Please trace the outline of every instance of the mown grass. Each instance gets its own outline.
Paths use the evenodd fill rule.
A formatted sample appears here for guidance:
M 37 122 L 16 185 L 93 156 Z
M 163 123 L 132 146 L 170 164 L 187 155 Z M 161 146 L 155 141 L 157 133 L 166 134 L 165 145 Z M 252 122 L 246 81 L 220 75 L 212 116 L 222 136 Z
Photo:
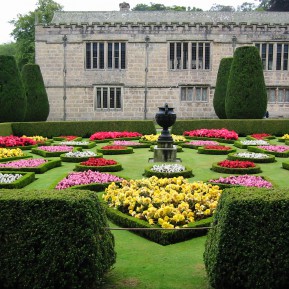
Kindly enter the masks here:
M 117 260 L 115 266 L 108 275 L 102 287 L 104 289 L 127 289 L 131 288 L 146 289 L 206 289 L 210 288 L 206 277 L 203 260 L 203 255 L 206 236 L 167 246 L 162 246 L 147 240 L 129 231 L 112 231 L 115 237 Z M 197 150 L 185 148 L 184 152 L 178 153 L 177 157 L 181 159 L 183 164 L 192 168 L 194 176 L 188 180 L 191 182 L 199 180 L 204 181 L 226 175 L 215 172 L 210 169 L 212 163 L 226 159 L 227 156 L 198 154 Z M 113 174 L 134 179 L 142 178 L 144 170 L 149 164 L 148 159 L 153 157 L 153 153 L 147 148 L 140 149 L 135 149 L 133 154 L 123 155 L 103 156 L 108 159 L 113 159 L 119 162 L 123 165 L 124 170 Z M 50 170 L 43 174 L 36 176 L 37 180 L 27 186 L 26 189 L 45 188 L 49 188 L 58 180 L 62 179 L 68 172 L 72 171 L 75 165 L 74 163 L 62 162 L 62 166 Z M 288 187 L 287 179 L 289 175 L 289 171 L 282 168 L 282 161 L 288 160 L 288 158 L 276 158 L 277 162 L 260 165 L 263 172 L 257 175 L 267 176 L 276 184 L 282 187 Z M 277 144 L 277 140 L 272 140 L 271 144 Z M 245 149 L 237 149 L 237 151 L 248 151 Z M 110 223 L 110 227 L 118 227 L 111 223 Z M 97 148 L 92 148 L 91 150 L 95 152 Z M 98 148 L 104 144 L 98 144 Z M 33 157 L 40 157 L 36 155 Z

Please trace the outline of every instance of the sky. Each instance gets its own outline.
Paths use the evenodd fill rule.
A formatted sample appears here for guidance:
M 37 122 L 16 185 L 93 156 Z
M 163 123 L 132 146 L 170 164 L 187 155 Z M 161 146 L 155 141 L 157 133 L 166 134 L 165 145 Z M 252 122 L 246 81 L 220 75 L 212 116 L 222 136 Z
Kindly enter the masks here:
M 201 8 L 205 11 L 210 9 L 215 3 L 236 8 L 245 2 L 258 4 L 258 0 L 202 0 L 200 1 L 194 0 L 122 0 L 83 0 L 79 1 L 75 0 L 53 0 L 57 3 L 63 6 L 63 11 L 119 11 L 119 3 L 124 2 L 124 1 L 130 4 L 130 9 L 141 3 L 149 5 L 152 3 L 164 4 L 166 6 L 172 6 L 176 5 L 180 6 Z M 0 44 L 7 43 L 15 40 L 9 35 L 15 27 L 7 22 L 18 18 L 18 15 L 25 15 L 30 12 L 36 10 L 38 0 L 7 0 L 0 10 Z

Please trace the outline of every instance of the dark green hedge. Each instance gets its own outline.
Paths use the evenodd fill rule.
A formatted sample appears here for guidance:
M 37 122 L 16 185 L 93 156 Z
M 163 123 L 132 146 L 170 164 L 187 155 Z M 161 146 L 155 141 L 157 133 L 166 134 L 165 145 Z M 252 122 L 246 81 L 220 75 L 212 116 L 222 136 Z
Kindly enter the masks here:
M 103 154 L 99 153 L 96 154 L 98 155 L 91 157 L 69 157 L 65 156 L 66 153 L 62 154 L 60 156 L 61 161 L 66 162 L 73 162 L 77 163 L 81 162 L 86 161 L 90 158 L 99 158 L 103 157 Z
M 8 136 L 13 134 L 11 123 L 0 123 L 0 136 Z
M 84 137 L 89 137 L 96 132 L 103 131 L 123 131 L 138 132 L 142 134 L 156 134 L 155 126 L 153 121 L 146 121 L 140 120 L 126 121 L 119 120 L 115 121 L 67 121 L 63 122 L 59 121 L 37 122 L 16 122 L 12 124 L 13 134 L 19 136 L 25 135 L 30 136 L 35 135 L 39 135 L 51 138 L 52 137 L 64 135 L 74 135 Z
M 213 228 L 209 231 L 205 247 L 204 258 L 205 265 L 209 280 L 211 286 L 216 289 L 226 289 L 230 288 L 239 289 L 284 289 L 289 288 L 289 217 L 288 213 L 289 201 L 289 191 L 286 189 L 272 189 L 272 190 L 256 188 L 231 188 L 225 190 L 222 195 L 213 218 Z
M 5 174 L 18 174 L 22 175 L 22 177 L 15 181 L 11 183 L 0 183 L 0 188 L 3 189 L 19 189 L 24 187 L 31 183 L 35 180 L 35 173 L 33 172 L 27 172 L 21 171 L 23 172 L 15 171 L 16 170 L 9 171 L 1 170 L 0 173 Z M 0 239 L 1 241 L 1 237 L 0 235 Z M 1 217 L 1 212 L 0 215 Z M 1 285 L 1 281 L 0 283 Z
M 108 225 L 104 208 L 100 203 L 95 193 L 88 191 L 66 190 L 65 193 L 54 190 L 0 190 L 0 197 L 0 280 L 1 288 L 43 289 L 94 289 L 100 282 L 104 275 L 112 266 L 115 262 L 116 258 L 113 235 L 105 229 Z
M 289 149 L 288 151 L 280 152 L 270 151 L 263 149 L 253 146 L 248 146 L 247 149 L 251 152 L 262 153 L 274 155 L 276 157 L 281 157 L 285 158 L 289 157 Z
M 211 168 L 212 170 L 220 173 L 237 174 L 256 174 L 262 172 L 260 166 L 256 165 L 254 166 L 256 167 L 240 168 L 232 168 L 219 166 L 217 163 L 213 163 Z
M 198 147 L 198 152 L 199 154 L 203 154 L 220 155 L 226 155 L 230 153 L 232 153 L 236 151 L 236 149 L 225 150 L 211 149 L 205 149 L 205 148 L 201 146 L 202 147 Z
M 273 155 L 265 154 L 269 157 L 267 158 L 251 158 L 236 156 L 236 153 L 230 153 L 229 155 L 228 153 L 227 159 L 232 160 L 238 160 L 247 161 L 251 161 L 255 163 L 270 163 L 275 162 L 275 156 Z
M 186 131 L 205 128 L 210 129 L 218 129 L 225 128 L 229 130 L 233 130 L 237 132 L 241 136 L 246 136 L 255 133 L 266 133 L 277 136 L 282 136 L 288 132 L 289 123 L 289 119 L 226 119 L 197 119 L 195 120 L 177 120 L 175 124 L 172 126 L 171 133 L 176 134 L 182 135 Z
M 127 147 L 123 149 L 114 149 L 116 150 L 111 149 L 107 149 L 97 148 L 97 152 L 100 153 L 102 153 L 104 155 L 110 155 L 127 154 L 132 154 L 133 152 L 133 148 L 131 147 Z
M 100 166 L 89 166 L 78 164 L 75 167 L 74 171 L 79 171 L 81 172 L 89 170 L 103 172 L 114 172 L 123 170 L 122 165 L 119 163 L 118 163 L 114 165 Z

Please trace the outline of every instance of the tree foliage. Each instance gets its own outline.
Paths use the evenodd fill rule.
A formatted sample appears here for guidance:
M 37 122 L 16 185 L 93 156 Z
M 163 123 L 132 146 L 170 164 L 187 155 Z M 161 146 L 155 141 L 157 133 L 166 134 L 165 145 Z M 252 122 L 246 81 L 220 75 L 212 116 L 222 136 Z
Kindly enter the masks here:
M 234 12 L 235 10 L 236 9 L 232 6 L 229 6 L 217 4 L 214 4 L 210 9 L 209 11 L 222 12 Z
M 16 52 L 16 44 L 13 42 L 8 43 L 0 44 L 0 55 L 2 55 L 15 56 Z
M 243 12 L 247 12 L 254 11 L 256 9 L 256 5 L 253 3 L 245 2 L 243 3 L 239 6 L 237 7 L 237 11 Z
M 15 60 L 15 57 L 12 56 L 0 55 L 0 122 L 6 122 L 23 121 L 26 111 L 26 105 L 27 103 L 22 81 L 21 78 L 20 73 Z
M 277 11 L 282 12 L 289 11 L 289 1 L 287 0 L 271 0 L 270 2 L 270 6 L 268 10 L 271 11 Z
M 173 5 L 174 6 L 166 6 L 163 4 L 161 4 L 153 3 L 151 1 L 150 5 L 144 4 L 137 4 L 133 9 L 132 7 L 132 11 L 163 11 L 167 10 L 176 11 L 202 11 L 202 9 L 194 7 L 193 8 L 189 7 Z
M 17 62 L 20 69 L 27 63 L 35 63 L 35 43 L 34 45 L 35 37 L 35 22 L 39 22 L 42 24 L 47 24 L 51 22 L 54 12 L 58 11 L 63 9 L 63 7 L 52 0 L 39 0 L 36 5 L 37 5 L 36 10 L 28 13 L 24 15 L 18 14 L 16 19 L 11 20 L 10 23 L 14 25 L 14 28 L 11 34 L 16 41 L 16 50 L 15 57 Z
M 233 60 L 228 81 L 225 105 L 225 111 L 228 119 L 259 119 L 263 118 L 267 110 L 267 95 L 262 64 L 258 49 L 254 46 L 243 46 L 236 49 Z

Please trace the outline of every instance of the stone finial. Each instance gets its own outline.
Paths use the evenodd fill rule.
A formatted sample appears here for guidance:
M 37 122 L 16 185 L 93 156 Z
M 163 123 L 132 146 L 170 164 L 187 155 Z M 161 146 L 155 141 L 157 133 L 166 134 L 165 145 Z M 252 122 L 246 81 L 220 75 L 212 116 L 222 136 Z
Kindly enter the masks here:
M 125 2 L 123 2 L 119 4 L 120 11 L 129 11 L 130 9 L 130 4 Z

